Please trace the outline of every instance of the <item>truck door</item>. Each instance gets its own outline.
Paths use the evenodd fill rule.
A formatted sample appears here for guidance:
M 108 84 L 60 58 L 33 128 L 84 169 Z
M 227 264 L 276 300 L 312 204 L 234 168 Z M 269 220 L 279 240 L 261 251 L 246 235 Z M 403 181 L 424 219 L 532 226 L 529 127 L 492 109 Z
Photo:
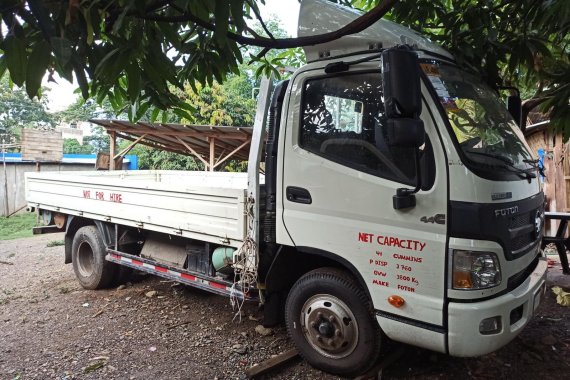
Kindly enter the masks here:
M 293 80 L 288 110 L 286 128 L 282 128 L 283 148 L 283 168 L 281 205 L 284 225 L 291 241 L 301 251 L 340 256 L 350 262 L 360 274 L 367 286 L 382 325 L 382 318 L 407 322 L 417 326 L 421 323 L 443 330 L 446 256 L 447 173 L 445 156 L 437 132 L 425 103 L 423 105 L 422 118 L 425 124 L 428 142 L 423 146 L 421 155 L 422 189 L 417 195 L 417 206 L 404 210 L 394 210 L 391 200 L 398 187 L 414 188 L 416 171 L 413 149 L 391 147 L 384 135 L 381 73 L 376 68 L 366 71 L 352 71 L 328 76 L 322 71 L 306 71 L 298 74 Z M 398 309 L 386 302 L 390 295 L 398 295 L 405 299 L 405 305 Z

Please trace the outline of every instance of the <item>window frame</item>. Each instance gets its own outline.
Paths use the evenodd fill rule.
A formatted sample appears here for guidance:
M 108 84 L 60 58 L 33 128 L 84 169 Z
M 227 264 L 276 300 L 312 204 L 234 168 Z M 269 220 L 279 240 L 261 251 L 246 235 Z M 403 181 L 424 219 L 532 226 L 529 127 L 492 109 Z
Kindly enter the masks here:
M 395 183 L 402 184 L 408 186 L 416 186 L 416 176 L 412 178 L 408 178 L 407 176 L 396 178 L 396 175 L 392 176 L 387 176 L 371 169 L 366 170 L 352 162 L 340 159 L 336 159 L 332 156 L 324 154 L 319 151 L 309 150 L 302 142 L 304 122 L 304 116 L 307 97 L 306 86 L 309 81 L 328 79 L 346 76 L 352 76 L 366 74 L 378 74 L 381 80 L 382 71 L 379 69 L 365 69 L 332 74 L 321 74 L 305 78 L 301 82 L 301 97 L 299 113 L 299 120 L 297 138 L 297 146 L 307 152 L 313 154 L 329 161 L 349 168 L 358 172 L 363 173 Z M 397 167 L 397 163 L 390 159 L 389 161 Z M 434 183 L 430 183 L 427 187 L 431 188 Z M 416 171 L 422 167 L 420 162 L 420 168 L 416 167 Z M 409 180 L 404 181 L 404 177 Z M 367 140 L 358 140 L 362 142 Z
M 521 177 L 515 173 L 510 171 L 487 168 L 483 165 L 474 164 L 465 154 L 456 137 L 448 117 L 445 109 L 441 103 L 439 97 L 426 73 L 421 68 L 420 75 L 428 94 L 434 103 L 436 111 L 442 119 L 445 130 L 449 136 L 455 150 L 462 164 L 474 174 L 479 177 L 487 180 L 496 181 L 529 181 Z M 431 57 L 420 58 L 419 63 L 436 63 L 441 65 L 454 67 L 469 74 L 473 74 L 454 63 Z

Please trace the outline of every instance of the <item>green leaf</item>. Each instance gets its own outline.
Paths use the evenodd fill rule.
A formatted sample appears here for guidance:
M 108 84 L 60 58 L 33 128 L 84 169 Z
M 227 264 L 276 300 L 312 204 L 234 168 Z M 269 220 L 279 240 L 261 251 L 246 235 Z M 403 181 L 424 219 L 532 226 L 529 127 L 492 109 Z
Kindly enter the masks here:
M 139 66 L 134 63 L 132 63 L 126 67 L 126 71 L 128 84 L 128 91 L 129 99 L 132 101 L 136 100 L 139 97 L 141 89 L 141 79 Z
M 141 103 L 135 115 L 135 118 L 138 120 L 143 117 L 148 110 L 151 104 L 150 102 Z
M 239 0 L 230 0 L 230 5 L 232 18 L 236 25 L 238 32 L 240 32 L 244 30 L 246 26 L 246 24 L 243 18 L 243 2 Z
M 225 43 L 226 39 L 226 34 L 228 30 L 229 22 L 230 9 L 226 0 L 216 0 L 215 3 L 214 16 L 215 14 L 215 31 L 214 36 L 219 46 L 221 46 Z
M 254 76 L 257 78 L 259 78 L 263 72 L 265 67 L 265 64 L 263 64 L 259 66 L 256 71 Z
M 91 10 L 89 9 L 82 8 L 82 13 L 85 21 L 86 27 L 86 41 L 87 45 L 91 45 L 93 43 L 94 39 L 94 30 L 91 19 Z
M 181 101 L 176 105 L 179 107 L 190 112 L 196 112 L 198 111 L 194 106 L 189 103 Z
M 109 93 L 110 86 L 101 86 L 97 92 L 97 96 L 96 101 L 98 104 L 102 104 L 103 100 L 110 94 Z M 109 100 L 111 101 L 110 96 L 109 96 Z
M 172 45 L 178 49 L 180 46 L 180 36 L 178 32 L 176 27 L 169 23 L 162 22 L 158 22 L 157 25 L 164 35 L 167 41 L 169 41 Z
M 164 123 L 168 122 L 169 118 L 169 116 L 167 112 L 166 111 L 162 111 L 161 120 L 162 123 Z
M 150 80 L 159 91 L 166 90 L 167 88 L 163 78 L 157 70 L 149 61 L 146 60 L 142 62 L 143 67 L 143 71 Z
M 150 116 L 150 120 L 151 122 L 155 122 L 157 119 L 161 110 L 158 108 L 154 108 L 151 113 Z
M 50 42 L 55 56 L 60 66 L 64 67 L 67 65 L 71 58 L 73 51 L 71 42 L 65 38 L 55 37 L 51 37 Z
M 0 55 L 0 79 L 2 78 L 7 68 L 5 57 L 3 54 L 1 57 Z
M 71 64 L 68 64 L 64 67 L 59 66 L 58 70 L 58 74 L 69 82 L 72 83 L 73 81 L 73 69 Z
M 29 58 L 30 64 L 27 65 L 26 82 L 26 91 L 29 97 L 32 98 L 38 94 L 38 90 L 40 89 L 42 80 L 50 62 L 51 52 L 51 47 L 47 41 L 42 40 L 34 46 Z
M 173 108 L 172 110 L 176 115 L 189 121 L 195 120 L 194 119 L 194 117 L 190 114 L 184 110 L 177 108 Z
M 27 62 L 26 47 L 23 40 L 12 35 L 8 35 L 3 42 L 2 47 L 7 67 L 10 73 L 11 78 L 14 83 L 19 86 L 23 85 L 26 78 L 26 66 Z
M 77 56 L 73 56 L 72 59 L 71 64 L 73 68 L 78 85 L 83 98 L 85 99 L 89 98 L 89 84 L 86 77 L 84 69 Z M 75 92 L 78 93 L 77 89 Z
M 95 69 L 95 74 L 99 76 L 101 75 L 102 71 L 104 71 L 107 65 L 109 65 L 113 63 L 107 63 L 117 54 L 119 54 L 120 50 L 119 48 L 115 48 L 105 55 L 105 56 L 98 64 Z

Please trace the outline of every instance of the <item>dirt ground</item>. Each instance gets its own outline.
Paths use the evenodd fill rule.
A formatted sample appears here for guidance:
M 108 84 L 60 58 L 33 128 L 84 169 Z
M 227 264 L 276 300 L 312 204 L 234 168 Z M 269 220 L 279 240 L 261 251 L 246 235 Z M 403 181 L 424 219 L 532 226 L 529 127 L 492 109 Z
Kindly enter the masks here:
M 242 323 L 235 323 L 228 299 L 149 276 L 141 276 L 126 286 L 103 291 L 85 291 L 76 282 L 71 265 L 63 265 L 63 246 L 47 247 L 49 242 L 63 239 L 62 235 L 54 234 L 0 242 L 0 379 L 243 379 L 245 369 L 292 347 L 284 328 L 276 328 L 270 336 L 263 336 L 255 331 L 260 314 L 255 305 L 245 305 Z M 549 291 L 535 318 L 519 337 L 498 352 L 475 359 L 459 359 L 403 345 L 403 355 L 381 373 L 383 379 L 466 379 L 510 378 L 515 379 L 568 379 L 570 370 L 570 308 L 557 305 L 550 289 L 555 284 L 570 289 L 570 278 L 561 274 L 559 265 L 554 265 L 549 272 Z M 313 369 L 300 358 L 267 377 L 278 379 L 334 379 L 338 378 Z M 386 351 L 396 350 L 398 345 L 391 343 Z

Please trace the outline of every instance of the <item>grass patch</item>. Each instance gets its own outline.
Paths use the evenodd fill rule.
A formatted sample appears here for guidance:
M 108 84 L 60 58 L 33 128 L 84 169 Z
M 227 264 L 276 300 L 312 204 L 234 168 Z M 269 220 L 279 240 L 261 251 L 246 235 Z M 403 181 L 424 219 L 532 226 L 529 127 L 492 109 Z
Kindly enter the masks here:
M 61 246 L 65 245 L 65 241 L 63 240 L 54 240 L 49 242 L 48 242 L 46 246 L 48 247 L 52 247 Z
M 0 240 L 6 240 L 33 236 L 32 228 L 36 226 L 36 213 L 24 213 L 22 214 L 15 215 L 8 218 L 0 217 Z

